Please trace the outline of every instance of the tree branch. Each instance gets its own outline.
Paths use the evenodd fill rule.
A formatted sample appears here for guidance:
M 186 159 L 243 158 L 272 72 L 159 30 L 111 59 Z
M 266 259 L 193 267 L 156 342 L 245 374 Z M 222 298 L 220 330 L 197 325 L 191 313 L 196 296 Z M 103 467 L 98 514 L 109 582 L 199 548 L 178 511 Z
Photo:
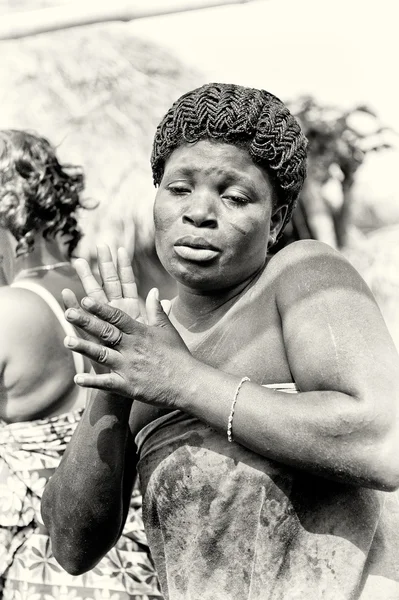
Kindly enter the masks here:
M 62 29 L 111 21 L 130 21 L 135 19 L 151 17 L 181 12 L 196 10 L 225 5 L 246 3 L 252 0 L 190 0 L 150 1 L 144 2 L 140 1 L 132 2 L 117 0 L 106 5 L 97 5 L 91 2 L 85 6 L 82 2 L 72 2 L 66 6 L 55 7 L 14 13 L 7 15 L 2 15 L 0 26 L 0 40 L 14 39 Z

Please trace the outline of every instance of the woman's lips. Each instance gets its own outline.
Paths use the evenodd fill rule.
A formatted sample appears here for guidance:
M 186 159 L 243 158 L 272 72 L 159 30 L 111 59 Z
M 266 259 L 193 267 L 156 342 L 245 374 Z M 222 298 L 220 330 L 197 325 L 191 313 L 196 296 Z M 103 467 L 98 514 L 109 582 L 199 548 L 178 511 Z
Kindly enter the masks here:
M 174 244 L 174 248 L 177 255 L 186 260 L 202 262 L 211 260 L 219 254 L 220 249 L 214 246 L 206 239 L 198 236 L 189 235 L 178 239 Z
M 181 245 L 175 245 L 174 248 L 177 255 L 186 260 L 193 261 L 202 262 L 209 261 L 215 258 L 219 253 L 220 251 L 209 248 L 204 248 L 196 247 Z

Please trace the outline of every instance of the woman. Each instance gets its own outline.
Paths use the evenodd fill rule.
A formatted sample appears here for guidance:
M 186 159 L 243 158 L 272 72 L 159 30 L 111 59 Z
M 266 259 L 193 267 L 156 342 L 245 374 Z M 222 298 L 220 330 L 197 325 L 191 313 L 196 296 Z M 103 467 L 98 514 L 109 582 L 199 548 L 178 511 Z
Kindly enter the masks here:
M 184 95 L 174 104 L 157 129 L 152 156 L 153 179 L 158 186 L 154 210 L 157 251 L 164 266 L 177 281 L 178 292 L 168 317 L 159 302 L 157 289 L 148 295 L 145 316 L 130 308 L 135 294 L 128 286 L 131 272 L 116 272 L 108 256 L 101 291 L 84 260 L 75 263 L 87 295 L 80 308 L 67 309 L 66 318 L 92 339 L 66 338 L 67 347 L 108 368 L 110 372 L 74 377 L 79 386 L 98 389 L 43 497 L 42 509 L 58 560 L 69 572 L 80 573 L 92 567 L 119 538 L 136 467 L 141 480 L 145 526 L 165 599 L 282 600 L 398 599 L 399 591 L 397 495 L 389 492 L 398 488 L 398 357 L 378 308 L 363 280 L 341 255 L 321 242 L 295 242 L 268 260 L 268 249 L 276 242 L 290 216 L 305 177 L 306 142 L 297 123 L 280 100 L 265 91 L 224 84 L 209 84 Z M 124 296 L 125 310 L 108 307 L 107 301 Z
M 65 321 L 62 307 L 62 291 L 66 286 L 73 291 L 74 297 L 81 299 L 84 291 L 71 263 L 71 256 L 81 236 L 76 219 L 78 211 L 85 206 L 80 195 L 85 187 L 81 168 L 61 165 L 52 146 L 43 138 L 25 131 L 7 130 L 0 132 L 0 213 L 2 264 L 7 286 L 0 288 L 0 304 L 2 312 L 0 323 L 0 358 L 1 368 L 0 413 L 0 571 L 4 599 L 32 598 L 36 600 L 66 597 L 87 599 L 113 597 L 118 599 L 160 597 L 155 575 L 148 553 L 141 520 L 141 499 L 137 492 L 132 500 L 125 531 L 117 546 L 94 571 L 75 579 L 62 570 L 51 553 L 49 537 L 40 517 L 40 500 L 45 483 L 56 467 L 85 407 L 87 392 L 74 386 L 73 377 L 89 371 L 80 354 L 70 354 L 63 346 L 64 335 L 74 335 L 74 328 Z M 123 572 L 123 561 L 133 565 L 132 577 L 127 578 Z

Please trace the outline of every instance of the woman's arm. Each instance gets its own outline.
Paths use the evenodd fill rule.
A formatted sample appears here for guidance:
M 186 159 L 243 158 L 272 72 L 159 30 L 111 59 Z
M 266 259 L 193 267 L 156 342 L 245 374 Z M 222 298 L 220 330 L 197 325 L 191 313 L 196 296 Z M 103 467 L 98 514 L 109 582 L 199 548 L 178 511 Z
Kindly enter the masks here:
M 290 395 L 272 391 L 247 381 L 239 392 L 233 424 L 233 435 L 236 441 L 264 456 L 319 475 L 355 484 L 389 490 L 399 486 L 398 357 L 380 313 L 363 280 L 339 254 L 318 243 L 304 243 L 286 249 L 280 258 L 270 265 L 278 282 L 276 298 L 290 369 L 300 389 L 300 394 Z M 81 384 L 115 391 L 148 403 L 185 411 L 199 418 L 225 434 L 233 398 L 241 378 L 221 372 L 193 358 L 162 310 L 154 294 L 150 294 L 147 304 L 150 326 L 136 323 L 129 333 L 124 334 L 120 347 L 109 355 L 111 373 L 101 378 L 86 375 Z M 114 321 L 117 317 L 110 308 L 98 304 L 89 310 L 99 318 Z M 95 359 L 98 346 L 83 346 L 76 349 Z
M 235 440 L 258 453 L 280 462 L 323 476 L 359 485 L 387 490 L 399 487 L 399 362 L 397 353 L 375 301 L 363 280 L 340 254 L 317 242 L 306 242 L 288 247 L 278 255 L 270 265 L 277 282 L 276 300 L 281 320 L 285 348 L 292 375 L 300 390 L 300 394 L 287 394 L 272 391 L 247 382 L 243 384 L 238 397 L 233 422 L 233 434 Z M 227 418 L 238 380 L 202 365 L 181 391 L 179 404 L 182 409 L 204 420 L 214 427 L 226 431 Z
M 50 532 L 54 555 L 63 567 L 72 574 L 79 574 L 92 568 L 116 542 L 122 530 L 130 504 L 130 498 L 136 473 L 136 453 L 133 437 L 130 431 L 129 422 L 133 401 L 102 391 L 93 394 L 87 407 L 58 468 L 45 488 L 42 503 L 42 513 L 43 519 Z M 118 264 L 116 270 L 108 246 L 98 247 L 98 260 L 100 269 L 101 285 L 93 276 L 89 265 L 83 260 L 76 261 L 75 266 L 87 295 L 111 306 L 122 308 L 125 316 L 133 321 L 140 316 L 139 300 L 129 257 L 123 249 L 118 252 Z M 105 347 L 112 347 L 119 333 L 111 326 L 97 322 L 94 332 L 102 336 Z M 63 296 L 66 307 L 70 310 L 79 309 L 79 304 L 71 290 L 65 290 Z M 108 370 L 106 366 L 93 363 L 94 370 L 104 375 Z M 82 329 L 81 333 L 89 343 L 94 338 Z
M 132 405 L 131 401 L 101 391 L 93 394 L 91 399 L 57 469 L 47 485 L 43 495 L 41 508 L 43 520 L 50 533 L 54 555 L 63 568 L 75 576 L 90 569 L 113 547 L 120 535 L 126 518 L 132 489 L 136 473 L 136 453 L 129 427 L 129 416 Z
M 233 423 L 233 433 L 236 441 L 271 459 L 327 477 L 359 485 L 389 490 L 399 487 L 399 362 L 397 353 L 378 308 L 363 280 L 340 254 L 319 243 L 309 242 L 288 247 L 270 267 L 278 282 L 276 300 L 281 319 L 285 348 L 292 375 L 300 390 L 300 394 L 287 394 L 272 391 L 247 382 L 242 387 L 238 397 Z M 180 394 L 179 407 L 224 431 L 238 380 L 201 365 Z

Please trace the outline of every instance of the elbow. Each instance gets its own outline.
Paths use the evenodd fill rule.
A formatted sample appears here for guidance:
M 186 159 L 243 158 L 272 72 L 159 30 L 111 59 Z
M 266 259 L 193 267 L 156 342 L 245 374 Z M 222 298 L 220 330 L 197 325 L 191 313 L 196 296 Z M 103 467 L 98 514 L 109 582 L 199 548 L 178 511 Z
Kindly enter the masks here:
M 353 465 L 357 465 L 356 469 L 364 486 L 381 491 L 393 492 L 399 489 L 399 421 L 396 411 L 392 407 L 392 402 L 388 407 L 385 402 L 382 408 L 375 402 L 363 404 L 364 410 L 359 412 L 352 431 L 357 436 L 357 449 L 353 457 Z
M 65 556 L 65 555 L 58 553 L 53 550 L 54 556 L 60 566 L 69 574 L 73 576 L 81 575 L 89 570 L 84 563 L 76 560 L 76 557 Z
M 99 547 L 99 544 L 93 543 L 87 543 L 87 539 L 84 538 L 84 530 L 82 537 L 75 534 L 71 528 L 54 528 L 49 530 L 53 556 L 62 568 L 71 575 L 75 576 L 80 575 L 94 568 L 107 552 L 109 548 L 104 549 L 103 546 Z
M 60 507 L 57 508 L 57 498 L 53 496 L 51 486 L 47 485 L 44 491 L 41 504 L 41 513 L 43 522 L 48 530 L 51 542 L 52 554 L 63 569 L 74 576 L 83 574 L 96 566 L 113 544 L 106 544 L 105 540 L 100 541 L 104 543 L 97 543 L 101 540 L 94 540 L 92 530 L 82 525 L 83 519 L 71 519 L 71 513 L 63 514 Z M 74 522 L 80 522 L 81 526 L 74 526 Z
M 76 551 L 75 547 L 65 544 L 65 539 L 59 544 L 56 539 L 52 543 L 52 549 L 54 557 L 62 568 L 71 575 L 76 576 L 81 575 L 95 567 L 102 557 L 98 557 L 97 559 L 89 559 L 86 555 Z
M 367 486 L 380 491 L 391 492 L 396 492 L 399 488 L 399 474 L 396 472 L 394 472 L 390 469 L 386 469 L 377 475 L 375 474 L 370 477 L 369 480 L 370 484 Z
M 85 566 L 76 564 L 72 561 L 72 562 L 67 561 L 65 562 L 60 562 L 60 560 L 56 558 L 57 561 L 65 571 L 69 574 L 73 576 L 77 576 L 81 575 L 86 572 L 87 572 L 88 569 L 87 569 L 83 567 Z
M 393 492 L 399 489 L 399 436 L 395 436 L 396 440 L 384 440 L 379 446 L 377 461 L 378 466 L 375 472 L 376 483 L 378 483 L 377 489 L 389 492 Z
M 362 465 L 359 469 L 363 470 L 365 480 L 367 487 L 382 491 L 393 492 L 399 489 L 399 435 L 391 433 L 377 440 L 375 438 L 368 443 L 362 450 Z
M 365 478 L 366 482 L 366 486 L 376 490 L 387 492 L 394 492 L 399 489 L 399 475 L 398 471 L 386 466 L 377 471 L 379 473 L 372 469 L 367 473 Z

